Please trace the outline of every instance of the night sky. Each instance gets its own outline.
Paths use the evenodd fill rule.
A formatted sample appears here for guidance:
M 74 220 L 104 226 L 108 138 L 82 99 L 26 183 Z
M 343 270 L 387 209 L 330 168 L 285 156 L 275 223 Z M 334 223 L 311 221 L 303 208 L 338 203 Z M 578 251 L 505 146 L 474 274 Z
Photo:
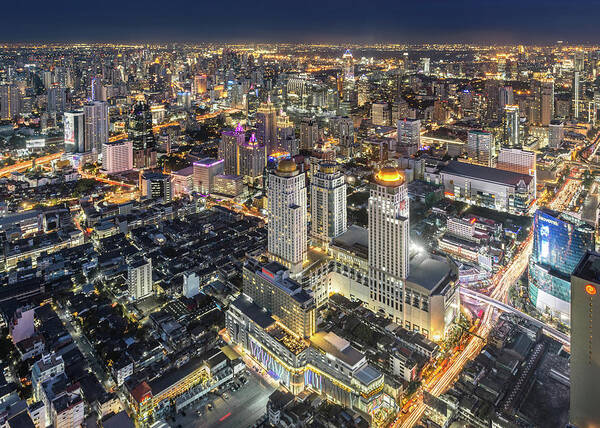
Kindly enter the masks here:
M 462 1 L 436 0 L 387 1 L 377 0 L 356 1 L 306 0 L 232 0 L 226 1 L 204 0 L 99 0 L 93 1 L 71 0 L 54 2 L 46 0 L 6 0 L 2 6 L 3 19 L 0 28 L 0 42 L 37 41 L 187 41 L 191 42 L 214 41 L 295 41 L 367 42 L 382 41 L 405 42 L 451 42 L 458 41 L 488 43 L 544 43 L 557 41 L 592 43 L 600 42 L 600 0 L 503 0 L 466 0 Z

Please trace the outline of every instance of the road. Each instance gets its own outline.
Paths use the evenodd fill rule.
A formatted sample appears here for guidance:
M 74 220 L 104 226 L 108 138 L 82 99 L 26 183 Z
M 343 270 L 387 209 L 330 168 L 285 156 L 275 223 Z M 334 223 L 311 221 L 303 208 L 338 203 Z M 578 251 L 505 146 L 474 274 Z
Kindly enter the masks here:
M 64 152 L 58 152 L 60 153 L 51 154 L 36 158 L 33 160 L 23 161 L 0 169 L 0 177 L 4 177 L 10 175 L 11 173 L 25 170 L 31 168 L 34 161 L 36 165 L 42 165 L 53 161 L 58 159 L 62 156 Z

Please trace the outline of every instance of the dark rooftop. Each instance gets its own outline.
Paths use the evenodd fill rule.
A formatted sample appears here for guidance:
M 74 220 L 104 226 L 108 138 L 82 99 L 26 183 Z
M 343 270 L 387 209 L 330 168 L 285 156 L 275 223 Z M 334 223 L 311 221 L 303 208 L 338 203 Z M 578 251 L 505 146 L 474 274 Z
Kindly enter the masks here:
M 523 180 L 525 184 L 529 184 L 533 177 L 528 175 L 504 170 L 456 161 L 452 161 L 446 166 L 442 167 L 441 172 L 455 175 L 473 177 L 485 181 L 505 184 L 510 185 L 516 185 L 519 181 Z

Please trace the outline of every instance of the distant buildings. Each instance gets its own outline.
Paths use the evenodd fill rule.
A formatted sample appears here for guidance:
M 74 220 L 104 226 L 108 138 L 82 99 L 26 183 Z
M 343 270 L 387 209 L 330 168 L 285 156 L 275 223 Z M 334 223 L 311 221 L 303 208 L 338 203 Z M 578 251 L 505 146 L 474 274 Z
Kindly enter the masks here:
M 0 119 L 7 119 L 11 120 L 21 113 L 22 103 L 22 98 L 21 93 L 17 85 L 11 84 L 0 85 Z
M 507 105 L 504 107 L 505 117 L 505 126 L 504 130 L 505 140 L 507 147 L 514 148 L 522 148 L 522 145 L 520 133 L 520 122 L 519 105 Z
M 312 150 L 317 143 L 319 139 L 319 132 L 318 125 L 316 121 L 312 119 L 306 119 L 306 118 L 301 121 L 300 128 L 300 148 L 306 150 Z

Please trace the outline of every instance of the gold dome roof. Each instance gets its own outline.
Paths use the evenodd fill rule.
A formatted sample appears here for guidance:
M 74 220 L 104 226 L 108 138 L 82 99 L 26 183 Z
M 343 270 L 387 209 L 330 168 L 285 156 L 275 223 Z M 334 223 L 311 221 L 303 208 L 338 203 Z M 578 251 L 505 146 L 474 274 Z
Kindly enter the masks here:
M 384 167 L 375 174 L 375 178 L 378 183 L 382 185 L 398 185 L 404 183 L 404 175 L 401 171 L 396 168 L 392 167 Z
M 287 173 L 291 173 L 296 171 L 297 170 L 297 166 L 295 162 L 293 160 L 289 159 L 284 159 L 279 162 L 277 169 L 278 172 Z

